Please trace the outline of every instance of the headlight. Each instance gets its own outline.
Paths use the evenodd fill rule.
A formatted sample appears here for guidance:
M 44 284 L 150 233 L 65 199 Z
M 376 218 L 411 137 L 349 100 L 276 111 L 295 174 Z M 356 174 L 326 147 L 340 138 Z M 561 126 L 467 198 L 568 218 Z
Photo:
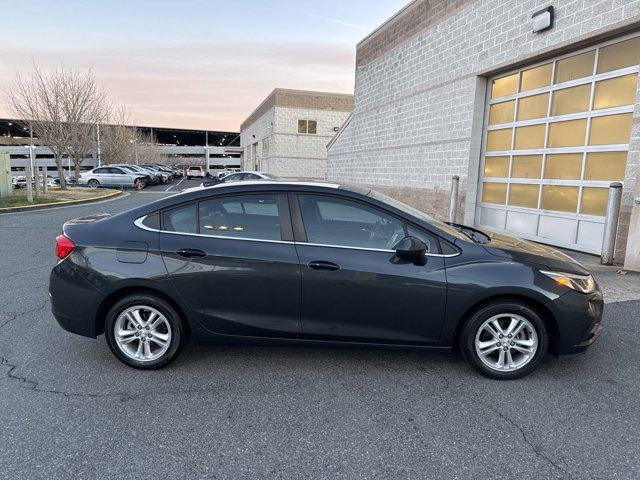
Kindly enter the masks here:
M 596 287 L 595 281 L 591 275 L 580 275 L 561 272 L 541 271 L 540 272 L 562 285 L 568 287 L 581 293 L 588 294 L 594 292 Z

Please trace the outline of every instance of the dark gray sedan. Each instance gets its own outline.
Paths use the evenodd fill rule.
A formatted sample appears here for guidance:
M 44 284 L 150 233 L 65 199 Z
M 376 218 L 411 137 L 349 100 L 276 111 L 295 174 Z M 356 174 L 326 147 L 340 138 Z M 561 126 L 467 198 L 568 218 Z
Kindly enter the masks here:
M 64 330 L 94 338 L 103 333 L 114 355 L 129 366 L 146 369 L 169 365 L 189 339 L 197 342 L 368 346 L 424 349 L 459 350 L 467 361 L 484 375 L 501 380 L 522 377 L 535 369 L 548 351 L 556 355 L 582 352 L 599 337 L 603 298 L 590 273 L 563 253 L 545 246 L 460 225 L 442 223 L 410 207 L 367 188 L 326 183 L 261 181 L 232 183 L 191 190 L 117 215 L 85 217 L 66 222 L 55 246 L 59 260 L 51 274 L 49 287 L 53 313 Z

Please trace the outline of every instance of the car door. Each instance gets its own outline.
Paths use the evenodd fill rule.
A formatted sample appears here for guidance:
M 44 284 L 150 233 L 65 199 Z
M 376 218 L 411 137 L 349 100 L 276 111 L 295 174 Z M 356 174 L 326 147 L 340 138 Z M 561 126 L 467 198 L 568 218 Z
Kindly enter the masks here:
M 90 178 L 94 178 L 102 185 L 110 185 L 110 175 L 107 167 L 95 168 L 91 173 Z
M 172 281 L 184 301 L 195 315 L 203 327 L 218 334 L 277 338 L 301 336 L 300 315 L 300 268 L 294 244 L 286 195 L 274 193 L 250 194 L 219 195 L 168 210 L 163 212 L 160 242 L 163 258 Z
M 110 182 L 112 185 L 123 186 L 130 186 L 132 183 L 132 178 L 129 173 L 125 172 L 123 169 L 116 167 L 109 167 Z
M 429 250 L 424 266 L 401 260 L 396 256 L 393 248 L 408 232 L 408 227 L 403 220 L 365 203 L 340 196 L 301 193 L 291 196 L 291 207 L 296 227 L 296 247 L 301 264 L 302 278 L 302 295 L 301 318 L 304 338 L 399 344 L 434 344 L 438 342 L 444 315 L 447 289 L 444 259 L 440 254 L 438 239 L 427 232 L 422 232 L 421 238 L 427 241 Z

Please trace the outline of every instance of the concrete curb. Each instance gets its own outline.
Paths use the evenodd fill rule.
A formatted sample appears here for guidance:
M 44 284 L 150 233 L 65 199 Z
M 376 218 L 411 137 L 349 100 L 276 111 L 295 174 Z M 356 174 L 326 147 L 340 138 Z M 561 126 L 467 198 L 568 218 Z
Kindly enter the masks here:
M 54 202 L 27 206 L 15 207 L 8 207 L 0 208 L 0 215 L 4 213 L 12 213 L 24 211 L 29 211 L 42 210 L 61 206 L 78 204 L 77 205 L 94 202 L 121 195 L 125 192 L 122 191 L 119 191 L 87 199 L 69 200 L 58 202 Z

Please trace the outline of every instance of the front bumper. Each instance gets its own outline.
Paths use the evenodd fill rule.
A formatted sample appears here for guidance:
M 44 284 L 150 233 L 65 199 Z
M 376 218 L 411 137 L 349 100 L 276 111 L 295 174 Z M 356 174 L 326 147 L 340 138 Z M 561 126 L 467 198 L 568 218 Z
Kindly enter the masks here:
M 579 353 L 584 351 L 596 341 L 602 330 L 601 322 L 604 306 L 602 293 L 598 289 L 590 294 L 582 294 L 573 290 L 559 297 L 548 305 L 555 315 L 558 332 L 555 347 L 556 353 L 560 355 Z

